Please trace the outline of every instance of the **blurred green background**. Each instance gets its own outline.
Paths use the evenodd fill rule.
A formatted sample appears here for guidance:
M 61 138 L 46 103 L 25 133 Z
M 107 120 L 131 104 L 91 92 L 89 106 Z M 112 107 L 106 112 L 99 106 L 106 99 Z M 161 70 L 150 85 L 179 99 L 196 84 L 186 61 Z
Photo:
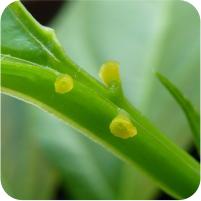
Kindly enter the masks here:
M 199 25 L 200 21 L 198 13 L 194 7 L 184 1 L 154 1 L 150 0 L 140 1 L 27 1 L 23 2 L 34 16 L 42 23 L 55 29 L 58 38 L 68 54 L 73 60 L 98 79 L 98 71 L 101 64 L 106 60 L 110 59 L 119 61 L 121 65 L 121 73 L 124 91 L 129 100 L 143 112 L 152 122 L 180 146 L 188 150 L 193 150 L 191 133 L 184 115 L 180 108 L 175 101 L 154 76 L 153 72 L 157 70 L 170 79 L 194 104 L 199 111 L 199 79 L 200 75 L 199 68 Z M 5 190 L 9 195 L 18 199 L 164 199 L 172 199 L 160 191 L 153 181 L 148 178 L 145 173 L 126 164 L 101 147 L 53 117 L 39 109 L 10 97 L 2 95 L 1 126 L 1 181 Z

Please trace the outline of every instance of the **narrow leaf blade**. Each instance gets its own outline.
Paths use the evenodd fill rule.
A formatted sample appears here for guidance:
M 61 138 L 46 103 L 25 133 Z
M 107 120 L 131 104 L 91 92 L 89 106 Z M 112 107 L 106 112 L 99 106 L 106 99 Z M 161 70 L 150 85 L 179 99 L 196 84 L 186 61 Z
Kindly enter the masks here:
M 161 74 L 157 72 L 156 75 L 162 84 L 171 94 L 175 99 L 180 106 L 184 112 L 186 116 L 191 129 L 195 140 L 195 143 L 198 149 L 200 149 L 200 116 L 198 112 L 195 109 L 189 100 L 185 97 L 184 96 L 176 86 L 164 76 Z

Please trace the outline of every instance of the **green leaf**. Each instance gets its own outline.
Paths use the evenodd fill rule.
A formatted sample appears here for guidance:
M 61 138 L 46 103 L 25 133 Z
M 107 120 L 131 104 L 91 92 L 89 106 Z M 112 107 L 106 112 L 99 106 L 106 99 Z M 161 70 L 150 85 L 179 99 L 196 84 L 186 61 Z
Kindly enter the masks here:
M 161 74 L 157 72 L 156 75 L 160 81 L 166 88 L 176 100 L 183 110 L 187 118 L 193 134 L 194 135 L 195 143 L 198 149 L 200 148 L 200 117 L 199 113 L 195 110 L 191 103 L 188 99 L 184 97 L 182 93 L 178 90 L 176 86 L 171 83 L 166 77 Z
M 85 72 L 78 66 L 71 61 L 64 52 L 56 38 L 53 30 L 49 28 L 43 26 L 38 23 L 26 10 L 20 2 L 15 2 L 10 5 L 2 15 L 2 33 L 10 33 L 8 34 L 2 34 L 2 42 L 1 46 L 2 52 L 5 55 L 14 57 L 29 63 L 40 65 L 42 67 L 48 67 L 56 70 L 62 73 L 67 73 L 71 75 L 74 79 L 79 79 L 80 82 L 84 81 L 85 85 L 87 85 L 93 88 L 102 93 L 107 93 L 103 86 L 97 83 L 95 79 L 89 77 L 87 73 Z
M 9 55 L 12 54 L 12 56 L 34 63 L 59 69 L 60 60 L 64 58 L 63 52 L 54 34 L 53 30 L 48 28 L 41 25 L 35 20 L 31 16 L 28 11 L 26 11 L 20 2 L 15 2 L 8 6 L 2 16 L 2 33 L 10 32 L 7 35 L 3 34 L 2 42 L 2 52 Z M 53 41 L 50 44 L 49 41 Z
M 12 95 L 16 96 L 32 103 L 53 114 L 59 118 L 77 128 L 94 140 L 107 148 L 122 159 L 128 161 L 132 164 L 136 164 L 151 176 L 157 183 L 163 189 L 176 197 L 183 198 L 192 194 L 198 186 L 199 180 L 199 164 L 192 158 L 182 150 L 175 145 L 163 135 L 127 101 L 122 102 L 120 106 L 126 110 L 130 114 L 132 121 L 137 128 L 138 132 L 137 136 L 128 140 L 123 140 L 112 135 L 109 130 L 109 125 L 112 120 L 119 112 L 119 107 L 110 101 L 104 88 L 97 82 L 87 74 L 82 71 L 77 78 L 75 74 L 74 87 L 70 93 L 62 95 L 54 92 L 54 83 L 56 78 L 59 74 L 59 72 L 49 67 L 41 65 L 36 65 L 36 63 L 24 61 L 23 58 L 14 58 L 18 55 L 12 55 L 12 50 L 10 56 L 2 55 L 2 87 L 3 91 Z M 6 41 L 5 35 L 11 32 L 3 32 L 2 37 Z M 70 63 L 69 66 L 65 61 L 65 66 L 70 68 Z M 20 20 L 25 20 L 25 17 Z M 10 46 L 11 49 L 15 47 Z M 79 80 L 80 77 L 84 79 Z

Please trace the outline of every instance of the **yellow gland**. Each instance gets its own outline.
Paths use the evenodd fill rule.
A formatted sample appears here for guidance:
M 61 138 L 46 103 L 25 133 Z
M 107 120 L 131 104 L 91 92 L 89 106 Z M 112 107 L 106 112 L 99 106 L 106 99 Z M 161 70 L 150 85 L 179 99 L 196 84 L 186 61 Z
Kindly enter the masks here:
M 72 77 L 66 74 L 63 74 L 59 76 L 56 79 L 55 84 L 54 82 L 55 90 L 56 92 L 62 94 L 66 93 L 72 90 L 73 88 L 73 81 Z
M 115 61 L 108 61 L 102 65 L 99 72 L 99 76 L 104 83 L 108 86 L 112 81 L 120 81 L 119 68 L 119 63 Z
M 111 132 L 114 136 L 115 136 L 125 139 L 132 137 L 136 135 L 137 135 L 137 131 L 136 127 L 135 127 L 127 116 L 121 114 L 117 116 L 111 121 L 113 122 L 111 122 L 109 127 Z

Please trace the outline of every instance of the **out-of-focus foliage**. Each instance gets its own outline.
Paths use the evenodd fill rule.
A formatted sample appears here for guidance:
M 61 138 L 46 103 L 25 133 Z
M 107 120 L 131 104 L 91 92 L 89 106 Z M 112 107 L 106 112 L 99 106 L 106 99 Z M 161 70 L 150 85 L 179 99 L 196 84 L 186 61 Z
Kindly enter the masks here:
M 186 124 L 184 116 L 176 104 L 162 88 L 152 73 L 152 68 L 162 72 L 179 86 L 198 108 L 199 106 L 199 17 L 195 9 L 190 5 L 184 2 L 134 1 L 76 1 L 66 5 L 52 25 L 55 29 L 58 37 L 70 56 L 79 64 L 96 77 L 100 66 L 105 60 L 112 59 L 120 61 L 123 87 L 129 99 L 143 111 L 160 129 L 164 131 L 176 142 L 182 146 L 189 145 L 191 138 L 190 131 Z M 127 199 L 152 199 L 157 189 L 145 175 L 137 170 L 133 171 L 129 165 L 124 164 L 107 152 L 46 114 L 22 103 L 6 98 L 3 102 L 2 109 L 3 142 L 4 144 L 2 166 L 2 174 L 7 187 L 7 191 L 18 198 L 22 197 L 26 199 L 33 198 L 47 199 L 53 195 L 58 179 L 62 179 L 67 193 L 66 198 L 71 197 L 75 199 L 110 199 L 114 198 Z M 31 146 L 24 147 L 25 140 Z M 18 130 L 19 134 L 13 131 L 12 127 Z M 37 189 L 48 189 L 41 192 Z M 37 182 L 31 182 L 33 177 Z M 41 196 L 38 192 L 44 193 Z
M 32 118 L 30 118 L 30 106 L 26 105 L 22 102 L 12 98 L 4 96 L 2 96 L 2 111 L 1 129 L 2 133 L 1 140 L 1 181 L 5 191 L 11 196 L 15 198 L 22 199 L 51 199 L 54 194 L 58 179 L 57 178 L 58 176 L 56 172 L 50 165 L 37 141 L 33 127 L 34 127 Z

